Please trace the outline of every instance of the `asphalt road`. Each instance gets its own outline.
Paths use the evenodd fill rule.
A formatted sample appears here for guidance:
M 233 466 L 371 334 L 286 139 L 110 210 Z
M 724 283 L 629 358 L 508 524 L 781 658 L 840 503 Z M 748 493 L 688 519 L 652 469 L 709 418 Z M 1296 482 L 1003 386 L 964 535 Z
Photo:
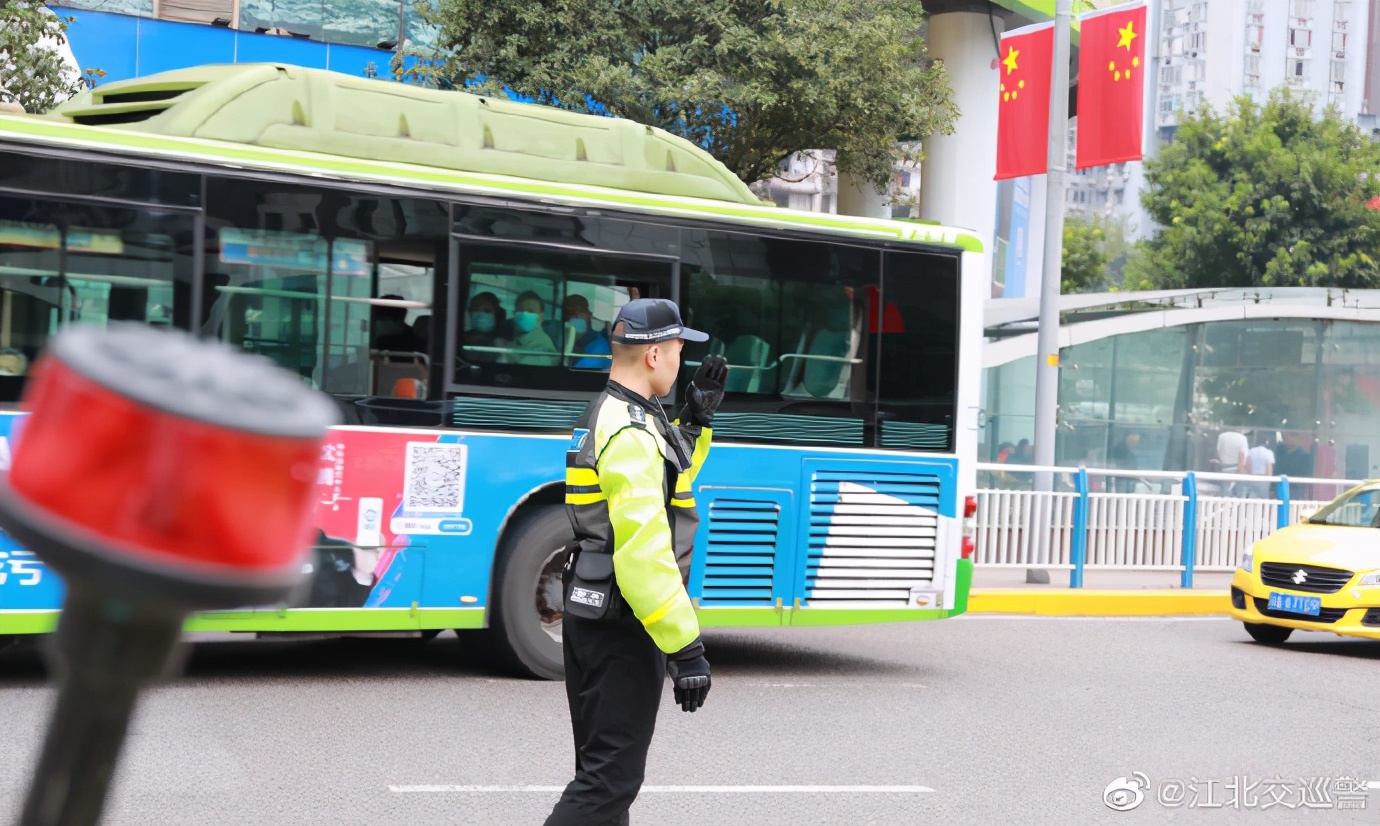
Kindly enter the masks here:
M 1124 822 L 1380 823 L 1380 790 L 1345 797 L 1346 810 L 1335 779 L 1380 780 L 1380 739 L 1374 735 L 1380 644 L 1299 633 L 1282 651 L 1251 644 L 1240 627 L 1223 619 L 1142 620 L 969 617 L 942 622 L 835 629 L 788 629 L 712 633 L 707 639 L 716 679 L 707 707 L 692 716 L 666 704 L 649 761 L 649 785 L 633 809 L 634 824 L 1064 824 Z M 470 661 L 449 635 L 424 646 L 401 639 L 198 644 L 181 679 L 148 693 L 133 724 L 105 824 L 536 824 L 542 821 L 573 768 L 562 685 L 509 679 Z M 36 656 L 6 656 L 0 663 L 0 821 L 17 816 L 51 699 Z M 1139 771 L 1150 781 L 1142 804 L 1130 812 L 1114 812 L 1102 802 L 1107 784 Z M 1182 780 L 1183 805 L 1166 808 L 1157 798 Z M 1256 787 L 1232 806 L 1230 783 Z

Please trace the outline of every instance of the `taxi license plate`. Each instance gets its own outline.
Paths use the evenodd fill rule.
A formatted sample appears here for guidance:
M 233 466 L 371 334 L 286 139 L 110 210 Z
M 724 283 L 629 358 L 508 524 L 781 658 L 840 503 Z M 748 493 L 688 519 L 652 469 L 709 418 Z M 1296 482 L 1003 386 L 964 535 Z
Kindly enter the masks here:
M 1319 616 L 1321 608 L 1321 599 L 1317 597 L 1309 597 L 1271 592 L 1269 596 L 1268 605 L 1269 610 L 1313 616 Z

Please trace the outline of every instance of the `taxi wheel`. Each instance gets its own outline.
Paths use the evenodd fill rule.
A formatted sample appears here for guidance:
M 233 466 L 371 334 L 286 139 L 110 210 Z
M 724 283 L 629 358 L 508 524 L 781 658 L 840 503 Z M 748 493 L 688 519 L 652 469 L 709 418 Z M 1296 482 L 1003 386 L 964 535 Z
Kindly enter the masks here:
M 1292 633 L 1293 629 L 1285 627 L 1245 622 L 1244 625 L 1247 631 L 1255 641 L 1269 645 L 1279 645 L 1284 643 Z
M 561 680 L 565 676 L 561 635 L 560 574 L 564 564 L 564 548 L 574 537 L 567 513 L 563 506 L 543 506 L 532 510 L 504 537 L 497 561 L 487 628 L 462 634 L 461 639 L 468 644 L 475 644 L 483 656 L 508 671 L 533 679 Z

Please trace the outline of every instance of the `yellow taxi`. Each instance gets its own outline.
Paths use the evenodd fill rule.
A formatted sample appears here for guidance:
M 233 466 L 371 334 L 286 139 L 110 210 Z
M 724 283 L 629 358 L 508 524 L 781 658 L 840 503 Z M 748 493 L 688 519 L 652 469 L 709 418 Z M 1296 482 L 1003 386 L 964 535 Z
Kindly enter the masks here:
M 1327 631 L 1342 635 L 1380 639 L 1380 480 L 1371 480 L 1345 492 L 1301 523 L 1283 528 L 1257 543 L 1250 553 L 1245 554 L 1231 584 L 1231 616 L 1243 622 L 1248 633 L 1258 642 L 1275 645 L 1284 643 L 1294 630 Z

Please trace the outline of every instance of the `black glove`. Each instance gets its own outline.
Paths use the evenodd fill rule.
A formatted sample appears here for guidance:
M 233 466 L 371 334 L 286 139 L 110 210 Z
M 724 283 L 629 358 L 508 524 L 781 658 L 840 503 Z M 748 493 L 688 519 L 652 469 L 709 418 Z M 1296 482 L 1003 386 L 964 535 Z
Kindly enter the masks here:
M 723 400 L 728 369 L 727 362 L 723 356 L 711 355 L 706 357 L 697 370 L 687 391 L 686 408 L 689 421 L 702 427 L 710 427 L 714 414 Z M 680 421 L 685 422 L 688 418 L 684 415 Z
M 668 656 L 667 665 L 667 672 L 673 683 L 674 700 L 686 712 L 693 712 L 703 705 L 711 686 L 710 667 L 704 655 L 704 648 L 700 638 L 679 651 Z

